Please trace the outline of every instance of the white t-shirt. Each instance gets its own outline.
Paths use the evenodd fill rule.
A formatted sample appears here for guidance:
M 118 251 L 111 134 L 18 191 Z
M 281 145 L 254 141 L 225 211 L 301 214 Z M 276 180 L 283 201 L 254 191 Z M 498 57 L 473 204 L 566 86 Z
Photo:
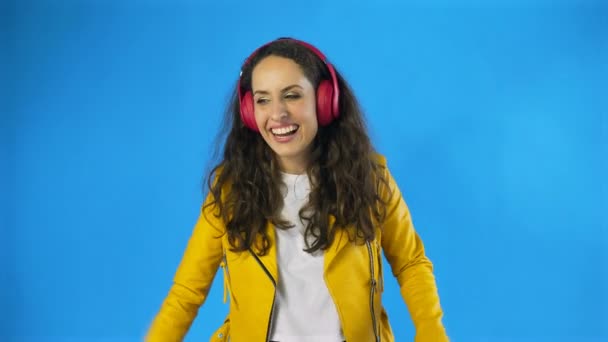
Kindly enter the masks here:
M 281 173 L 287 190 L 284 194 L 284 206 L 282 210 L 282 217 L 296 226 L 286 230 L 276 228 L 277 244 L 277 258 L 279 274 L 270 341 L 289 342 L 340 342 L 344 341 L 338 314 L 323 277 L 324 257 L 323 251 L 318 251 L 313 254 L 305 252 L 304 233 L 306 226 L 299 218 L 299 210 L 307 203 L 310 190 L 310 184 L 306 174 L 297 175 Z

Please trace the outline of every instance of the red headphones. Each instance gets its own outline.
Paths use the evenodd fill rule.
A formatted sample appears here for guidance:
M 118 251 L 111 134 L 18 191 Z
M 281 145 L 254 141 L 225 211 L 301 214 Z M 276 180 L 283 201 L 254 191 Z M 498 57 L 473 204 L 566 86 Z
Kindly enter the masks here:
M 331 76 L 331 80 L 322 80 L 319 85 L 316 92 L 317 100 L 317 118 L 319 125 L 323 126 L 328 125 L 335 119 L 339 117 L 339 90 L 337 78 L 334 68 L 321 51 L 312 45 L 302 41 L 290 38 L 280 38 L 262 46 L 254 51 L 247 59 L 244 63 L 239 77 L 238 90 L 238 94 L 240 106 L 240 115 L 243 122 L 249 129 L 257 132 L 258 128 L 255 119 L 253 97 L 250 90 L 242 94 L 241 78 L 243 73 L 243 70 L 260 49 L 278 40 L 288 40 L 294 42 L 307 48 L 323 61 L 327 68 Z

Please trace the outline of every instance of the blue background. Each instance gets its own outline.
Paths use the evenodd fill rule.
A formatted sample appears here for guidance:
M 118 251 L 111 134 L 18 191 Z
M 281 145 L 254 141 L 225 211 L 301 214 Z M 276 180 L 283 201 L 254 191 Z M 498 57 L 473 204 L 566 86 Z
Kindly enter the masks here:
M 223 109 L 244 58 L 259 45 L 283 35 L 310 41 L 324 51 L 351 84 L 365 109 L 373 142 L 386 157 L 413 214 L 414 222 L 435 265 L 447 329 L 453 341 L 608 341 L 607 162 L 608 150 L 608 5 L 602 1 L 454 1 L 308 1 L 304 2 L 108 1 L 2 1 L 0 24 L 1 136 L 0 341 L 140 341 L 166 293 L 200 208 L 202 183 Z M 227 312 L 219 276 L 186 341 L 206 341 Z M 398 341 L 412 341 L 413 328 L 393 277 L 387 279 L 385 302 Z

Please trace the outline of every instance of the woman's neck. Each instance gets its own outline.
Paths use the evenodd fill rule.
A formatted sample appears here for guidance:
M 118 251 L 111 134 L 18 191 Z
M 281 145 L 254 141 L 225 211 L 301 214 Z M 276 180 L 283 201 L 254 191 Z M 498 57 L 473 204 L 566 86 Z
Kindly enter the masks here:
M 308 160 L 298 160 L 282 158 L 279 158 L 278 162 L 279 168 L 283 173 L 289 174 L 300 175 L 306 173 L 308 166 Z

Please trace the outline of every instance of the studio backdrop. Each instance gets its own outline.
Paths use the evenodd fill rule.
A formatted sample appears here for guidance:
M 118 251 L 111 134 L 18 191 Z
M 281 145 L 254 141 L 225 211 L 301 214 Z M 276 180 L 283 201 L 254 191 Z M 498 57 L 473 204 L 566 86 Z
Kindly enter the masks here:
M 161 1 L 14 1 L 1 2 L 1 140 L 0 340 L 21 342 L 140 341 L 167 293 L 205 196 L 204 181 L 212 156 L 220 120 L 245 58 L 259 45 L 285 35 L 313 43 L 323 51 L 352 86 L 365 111 L 368 128 L 377 151 L 386 156 L 434 267 L 448 332 L 453 341 L 608 341 L 607 145 L 608 9 L 604 1 L 354 1 L 259 2 Z M 223 302 L 221 271 L 185 341 L 206 341 L 229 310 Z M 384 301 L 397 341 L 413 341 L 414 329 L 394 278 L 387 271 Z

